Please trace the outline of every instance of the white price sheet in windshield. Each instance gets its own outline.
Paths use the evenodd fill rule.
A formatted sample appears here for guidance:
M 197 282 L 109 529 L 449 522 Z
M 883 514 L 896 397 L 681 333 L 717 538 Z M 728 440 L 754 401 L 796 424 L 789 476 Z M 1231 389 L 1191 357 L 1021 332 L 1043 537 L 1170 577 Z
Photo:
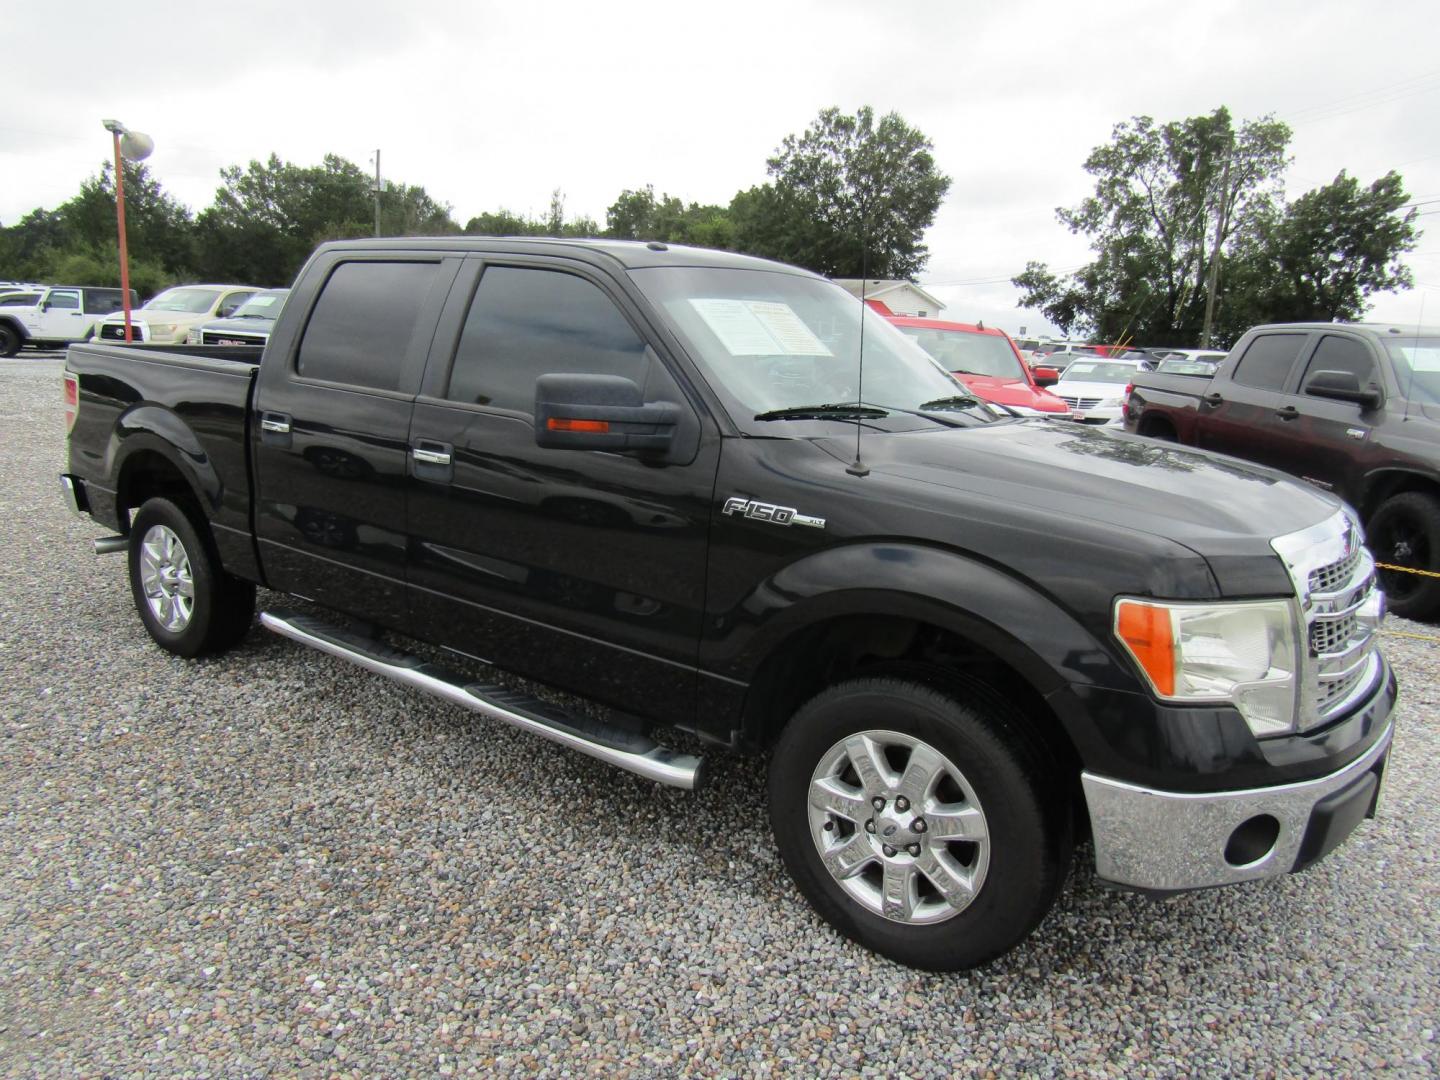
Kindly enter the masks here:
M 689 302 L 732 356 L 770 355 L 825 356 L 833 355 L 788 304 L 782 302 L 707 298 L 691 298 Z

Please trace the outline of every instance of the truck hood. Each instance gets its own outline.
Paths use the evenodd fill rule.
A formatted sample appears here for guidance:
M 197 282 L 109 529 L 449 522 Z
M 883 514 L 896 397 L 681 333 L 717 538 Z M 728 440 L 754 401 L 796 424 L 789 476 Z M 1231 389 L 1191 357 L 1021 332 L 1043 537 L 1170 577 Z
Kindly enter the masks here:
M 996 423 L 972 428 L 864 435 L 862 457 L 872 473 L 929 488 L 933 500 L 945 502 L 947 490 L 967 504 L 977 499 L 1027 507 L 1054 516 L 1057 541 L 1063 537 L 1065 519 L 1083 519 L 1121 531 L 1144 533 L 1184 545 L 1207 559 L 1217 556 L 1273 557 L 1269 539 L 1310 526 L 1336 513 L 1338 500 L 1276 471 L 1220 455 L 1130 435 L 1121 431 L 1037 419 Z M 854 439 L 834 438 L 826 450 L 847 463 L 854 458 Z

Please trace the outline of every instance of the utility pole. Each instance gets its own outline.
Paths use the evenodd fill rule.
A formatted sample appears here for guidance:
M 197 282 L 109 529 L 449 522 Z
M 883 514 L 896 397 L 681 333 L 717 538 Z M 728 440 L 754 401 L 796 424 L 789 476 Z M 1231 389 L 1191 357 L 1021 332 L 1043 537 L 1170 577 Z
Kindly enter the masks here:
M 378 147 L 375 151 L 375 173 L 374 188 L 375 218 L 374 235 L 378 238 L 381 234 L 381 210 L 380 197 L 382 188 L 381 175 L 381 151 Z
M 1233 142 L 1227 150 L 1222 177 L 1222 184 L 1218 209 L 1214 245 L 1208 274 L 1206 303 L 1202 334 L 1201 349 L 1208 349 L 1211 345 L 1212 327 L 1218 281 L 1219 261 L 1229 198 L 1229 182 L 1233 149 Z

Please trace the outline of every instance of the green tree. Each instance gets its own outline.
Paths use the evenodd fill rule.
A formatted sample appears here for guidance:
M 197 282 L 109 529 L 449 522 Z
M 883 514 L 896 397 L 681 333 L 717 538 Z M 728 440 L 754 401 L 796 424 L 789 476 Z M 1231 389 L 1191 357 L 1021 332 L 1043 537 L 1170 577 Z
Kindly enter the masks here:
M 1209 115 L 1161 124 L 1144 115 L 1115 125 L 1110 143 L 1094 148 L 1083 167 L 1096 178 L 1094 194 L 1072 209 L 1058 208 L 1056 217 L 1074 233 L 1089 235 L 1096 259 L 1065 278 L 1034 262 L 1013 281 L 1024 293 L 1019 306 L 1038 308 L 1066 331 L 1073 328 L 1111 340 L 1131 339 L 1176 344 L 1198 340 L 1204 323 L 1208 279 L 1217 250 L 1224 256 L 1235 245 L 1236 237 L 1277 205 L 1290 135 L 1287 125 L 1267 117 L 1235 127 L 1223 106 Z
M 657 241 L 715 248 L 730 248 L 733 241 L 733 228 L 728 209 L 717 205 L 687 204 L 677 198 L 664 193 L 658 200 L 651 185 L 641 189 L 625 190 L 607 210 L 605 236 L 618 239 Z
M 172 280 L 191 274 L 194 260 L 193 216 L 190 210 L 170 196 L 144 163 L 125 161 L 124 168 L 127 251 L 131 257 L 163 268 Z M 118 246 L 116 200 L 113 163 L 105 162 L 99 174 L 82 182 L 79 193 L 58 209 L 66 232 L 66 251 L 93 254 L 105 249 L 115 250 Z
M 731 205 L 736 249 L 803 265 L 827 276 L 860 276 L 862 272 L 881 277 L 914 278 L 926 265 L 928 250 L 922 240 L 950 186 L 950 179 L 936 168 L 928 138 L 893 112 L 877 121 L 868 105 L 851 116 L 829 107 L 799 136 L 789 135 L 767 165 L 772 182 L 739 194 Z
M 211 206 L 197 218 L 197 257 L 207 278 L 265 285 L 288 284 L 315 246 L 328 240 L 371 236 L 374 231 L 374 191 L 372 178 L 354 162 L 328 153 L 319 166 L 300 166 L 271 155 L 267 162 L 251 161 L 245 170 L 236 165 L 221 170 L 222 183 Z M 458 232 L 447 207 L 437 203 L 421 188 L 396 183 L 381 192 L 381 230 L 384 235 Z
M 462 232 L 471 235 L 557 237 L 582 238 L 600 236 L 599 227 L 593 219 L 586 217 L 566 221 L 564 214 L 565 198 L 562 189 L 556 188 L 552 193 L 546 217 L 537 219 L 528 218 L 503 208 L 497 211 L 484 213 L 472 218 L 466 224 Z
M 1282 209 L 1259 214 L 1241 240 L 1232 273 L 1227 271 L 1223 328 L 1230 339 L 1256 323 L 1279 321 L 1354 321 L 1363 317 L 1371 293 L 1412 287 L 1414 279 L 1400 257 L 1416 247 L 1415 208 L 1405 209 L 1409 200 L 1400 176 L 1392 171 L 1365 187 L 1343 170 L 1332 183 L 1309 191 Z

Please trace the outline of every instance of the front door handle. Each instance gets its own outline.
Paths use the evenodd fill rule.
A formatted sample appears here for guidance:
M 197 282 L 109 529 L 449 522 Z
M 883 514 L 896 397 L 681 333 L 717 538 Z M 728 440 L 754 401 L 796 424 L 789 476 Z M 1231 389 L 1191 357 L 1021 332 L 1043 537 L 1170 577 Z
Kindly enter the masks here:
M 1288 405 L 1280 409 L 1276 410 L 1274 415 L 1283 421 L 1289 421 L 1297 418 L 1301 415 L 1293 405 Z
M 291 417 L 287 414 L 276 412 L 262 412 L 260 423 L 262 443 L 269 445 L 281 447 L 288 447 L 292 446 Z
M 451 465 L 451 454 L 447 452 L 427 449 L 418 446 L 412 449 L 412 457 L 416 462 L 433 465 L 446 466 Z
M 1202 400 L 1204 404 L 1210 407 L 1217 407 L 1224 403 L 1224 398 L 1216 391 L 1204 396 Z

